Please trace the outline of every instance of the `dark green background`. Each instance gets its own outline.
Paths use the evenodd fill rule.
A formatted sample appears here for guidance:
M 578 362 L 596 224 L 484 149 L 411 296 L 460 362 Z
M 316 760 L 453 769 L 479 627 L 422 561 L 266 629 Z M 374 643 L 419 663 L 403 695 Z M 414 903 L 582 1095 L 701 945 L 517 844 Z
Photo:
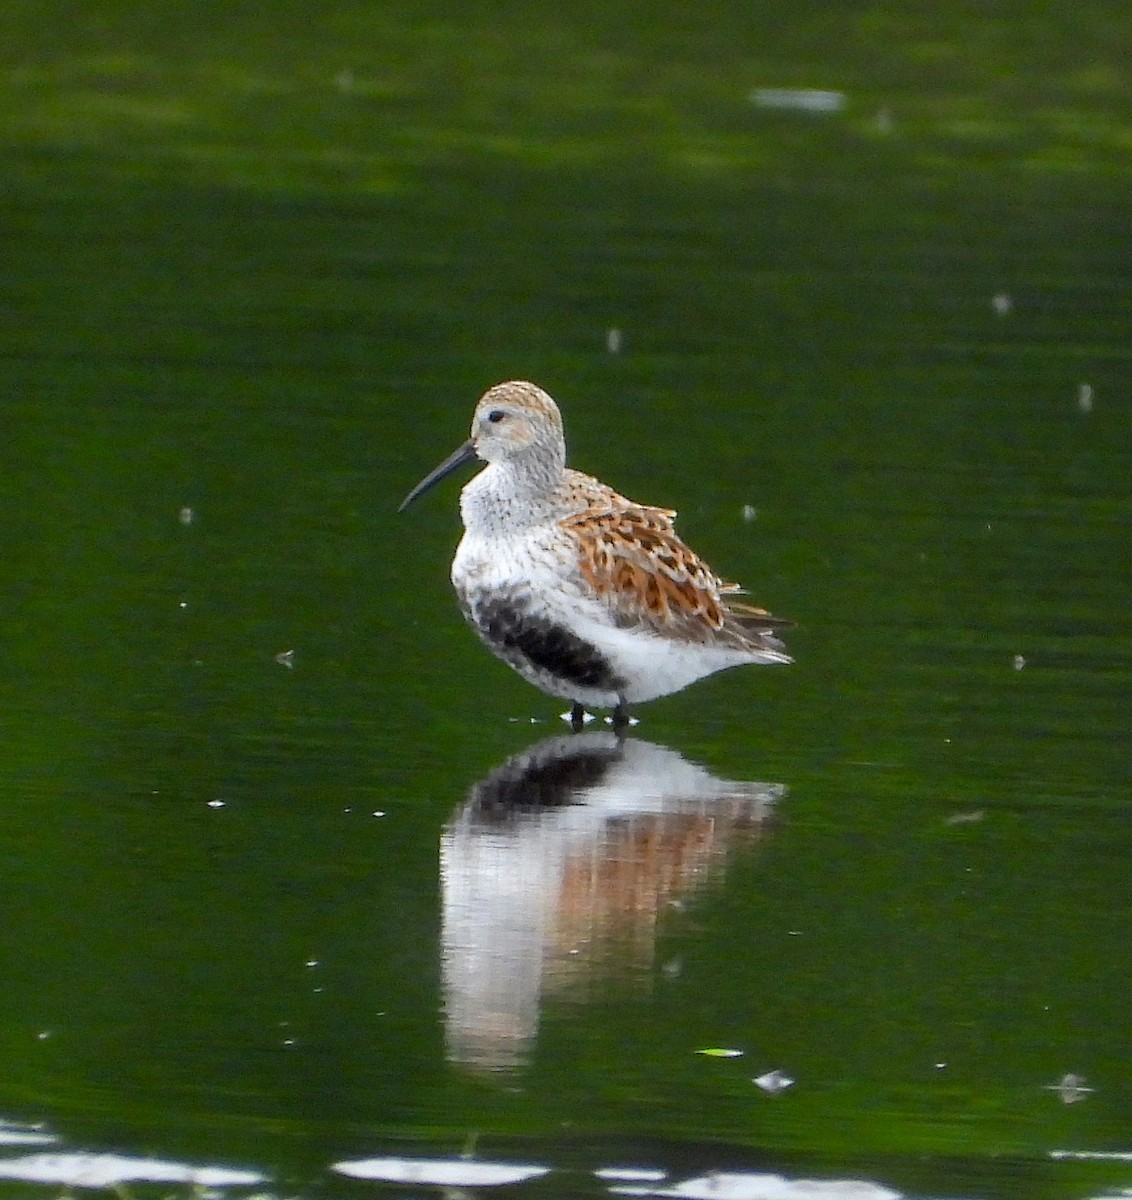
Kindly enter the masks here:
M 0 1119 L 43 1120 L 71 1145 L 250 1165 L 301 1191 L 336 1158 L 405 1149 L 450 1154 L 473 1129 L 522 1158 L 572 1165 L 592 1138 L 645 1158 L 713 1143 L 703 1161 L 788 1165 L 787 1174 L 862 1175 L 922 1194 L 1074 1197 L 1132 1182 L 1129 1164 L 1049 1163 L 1053 1150 L 1130 1150 L 1129 703 L 1132 698 L 1132 241 L 1132 22 L 1123 5 L 605 4 L 41 4 L 7 4 L 0 55 L 0 795 Z M 573 462 L 638 499 L 680 509 L 684 536 L 763 604 L 797 620 L 791 669 L 729 673 L 643 709 L 640 733 L 729 778 L 784 782 L 780 829 L 661 929 L 656 961 L 681 960 L 678 977 L 595 980 L 585 1003 L 547 1001 L 534 1060 L 514 1078 L 481 1079 L 444 1064 L 438 985 L 437 844 L 443 824 L 477 779 L 557 725 L 558 708 L 488 657 L 462 625 L 445 577 L 457 530 L 453 484 L 396 518 L 406 489 L 462 439 L 478 393 L 507 377 L 535 378 L 562 402 Z M 841 89 L 846 108 L 826 116 L 756 107 L 756 87 Z M 799 1083 L 770 1101 L 749 1080 L 768 1066 L 787 1067 Z M 1097 1091 L 1067 1107 L 1046 1086 L 1072 1070 Z M 694 1049 L 734 1044 L 744 1060 L 704 1060 Z

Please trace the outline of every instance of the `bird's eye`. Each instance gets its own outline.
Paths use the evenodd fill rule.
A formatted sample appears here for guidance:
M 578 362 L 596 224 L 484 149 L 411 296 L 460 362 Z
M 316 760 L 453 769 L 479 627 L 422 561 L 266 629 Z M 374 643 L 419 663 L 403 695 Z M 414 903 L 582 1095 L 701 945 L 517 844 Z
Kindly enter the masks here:
M 507 414 L 502 410 L 496 409 L 490 411 L 487 415 L 487 420 L 492 423 L 495 424 L 499 423 L 504 420 Z

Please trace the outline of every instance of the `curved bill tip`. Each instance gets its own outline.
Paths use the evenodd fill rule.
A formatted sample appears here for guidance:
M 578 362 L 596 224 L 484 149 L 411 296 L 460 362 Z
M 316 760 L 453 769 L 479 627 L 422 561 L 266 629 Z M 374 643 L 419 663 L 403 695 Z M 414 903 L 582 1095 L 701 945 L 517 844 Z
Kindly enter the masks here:
M 461 466 L 477 457 L 473 441 L 469 439 L 421 480 L 406 496 L 398 507 L 397 512 L 401 513 L 407 508 L 421 495 Z

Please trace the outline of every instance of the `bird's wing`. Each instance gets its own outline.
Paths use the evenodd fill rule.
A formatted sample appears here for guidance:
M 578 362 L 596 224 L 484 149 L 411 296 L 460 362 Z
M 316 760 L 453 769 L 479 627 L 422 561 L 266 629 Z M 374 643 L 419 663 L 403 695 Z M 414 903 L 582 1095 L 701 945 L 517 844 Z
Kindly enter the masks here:
M 596 505 L 561 521 L 561 526 L 575 542 L 581 573 L 596 594 L 604 599 L 618 623 L 629 624 L 643 621 L 658 632 L 705 640 L 759 641 L 759 634 L 785 624 L 759 608 L 730 601 L 730 596 L 743 590 L 738 585 L 724 582 L 675 534 L 674 511 L 635 504 L 616 496 L 616 503 Z

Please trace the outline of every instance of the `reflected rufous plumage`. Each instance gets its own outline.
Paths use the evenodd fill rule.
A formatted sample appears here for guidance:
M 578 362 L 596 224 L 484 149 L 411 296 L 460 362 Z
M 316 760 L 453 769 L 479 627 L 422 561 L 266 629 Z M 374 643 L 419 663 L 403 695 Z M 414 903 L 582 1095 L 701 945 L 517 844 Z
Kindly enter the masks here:
M 553 399 L 533 383 L 512 380 L 489 389 L 476 405 L 469 440 L 410 491 L 400 510 L 461 465 L 478 457 L 487 464 L 463 489 L 460 508 L 466 530 L 452 564 L 452 579 L 466 617 L 489 647 L 540 689 L 573 702 L 576 723 L 584 706 L 615 707 L 615 721 L 625 722 L 628 704 L 670 694 L 717 670 L 745 663 L 789 663 L 775 631 L 792 624 L 734 598 L 743 589 L 720 578 L 674 531 L 674 511 L 633 502 L 591 476 L 567 467 L 562 418 Z

